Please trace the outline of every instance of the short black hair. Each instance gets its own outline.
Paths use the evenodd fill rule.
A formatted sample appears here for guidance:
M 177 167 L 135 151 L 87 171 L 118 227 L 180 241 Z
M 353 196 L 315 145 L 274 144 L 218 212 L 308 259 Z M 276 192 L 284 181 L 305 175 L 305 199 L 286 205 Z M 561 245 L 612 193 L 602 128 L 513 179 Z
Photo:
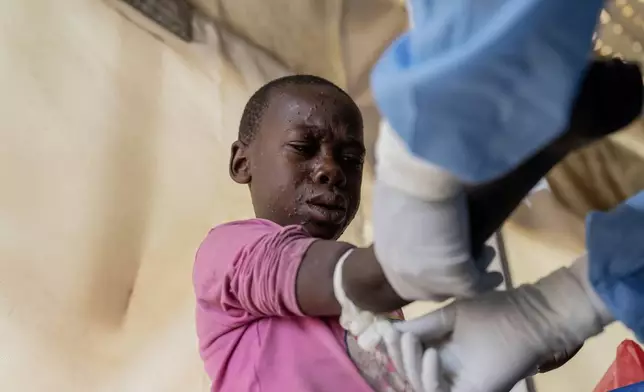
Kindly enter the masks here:
M 284 76 L 269 82 L 257 90 L 250 98 L 246 104 L 240 121 L 238 133 L 238 140 L 246 144 L 250 143 L 254 138 L 260 125 L 262 117 L 270 102 L 270 98 L 273 91 L 289 86 L 300 85 L 322 85 L 331 87 L 347 97 L 354 103 L 353 99 L 342 89 L 328 80 L 318 76 L 303 74 L 296 74 L 294 75 Z M 359 110 L 356 104 L 356 109 Z

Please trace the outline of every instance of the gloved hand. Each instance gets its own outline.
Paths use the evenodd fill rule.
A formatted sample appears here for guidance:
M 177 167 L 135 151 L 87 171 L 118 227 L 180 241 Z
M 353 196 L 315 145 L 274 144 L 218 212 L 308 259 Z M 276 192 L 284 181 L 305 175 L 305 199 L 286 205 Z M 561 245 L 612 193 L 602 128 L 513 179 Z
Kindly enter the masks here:
M 534 372 L 539 364 L 555 353 L 572 350 L 588 338 L 600 333 L 613 319 L 590 285 L 587 274 L 587 258 L 583 257 L 575 262 L 570 268 L 563 268 L 531 285 L 524 285 L 508 292 L 490 292 L 474 299 L 458 300 L 444 308 L 418 319 L 393 325 L 400 333 L 399 337 L 388 339 L 395 349 L 395 340 L 399 339 L 400 354 L 391 355 L 401 358 L 396 365 L 403 368 L 410 380 L 416 380 L 415 388 L 420 392 L 487 392 L 508 391 L 521 379 Z M 423 353 L 423 348 L 433 347 Z
M 462 183 L 443 169 L 411 154 L 401 137 L 387 124 L 383 122 L 376 148 L 377 157 L 376 168 L 377 179 L 374 194 L 374 226 L 375 250 L 389 281 L 400 296 L 410 300 L 423 299 L 438 300 L 453 296 L 465 296 L 490 288 L 500 279 L 496 274 L 484 274 L 485 259 L 475 263 L 470 258 L 470 245 L 467 228 L 468 219 Z M 553 151 L 563 151 L 562 156 L 616 131 L 632 122 L 640 113 L 643 101 L 641 80 L 642 75 L 637 64 L 614 59 L 597 59 L 590 62 L 572 107 L 566 132 L 549 147 Z
M 495 255 L 489 251 L 483 252 L 477 264 L 471 255 L 469 219 L 466 196 L 463 184 L 454 176 L 438 167 L 411 155 L 401 140 L 387 123 L 383 121 L 376 147 L 377 157 L 373 207 L 374 249 L 388 282 L 401 298 L 408 300 L 427 300 L 440 301 L 452 297 L 466 297 L 492 289 L 502 282 L 502 275 L 496 272 L 488 273 L 484 272 Z M 423 179 L 411 185 L 409 179 Z M 400 172 L 395 168 L 404 168 L 404 172 Z
M 404 299 L 441 301 L 451 297 L 469 297 L 496 287 L 504 280 L 500 272 L 485 272 L 494 257 L 494 251 L 487 247 L 477 260 L 473 259 L 471 253 L 469 220 L 466 195 L 460 183 L 438 170 L 433 173 L 426 173 L 423 186 L 434 186 L 435 197 L 427 197 L 427 191 L 422 198 L 389 185 L 392 181 L 382 177 L 377 178 L 374 190 L 373 222 L 374 226 L 374 250 L 386 277 L 393 289 Z

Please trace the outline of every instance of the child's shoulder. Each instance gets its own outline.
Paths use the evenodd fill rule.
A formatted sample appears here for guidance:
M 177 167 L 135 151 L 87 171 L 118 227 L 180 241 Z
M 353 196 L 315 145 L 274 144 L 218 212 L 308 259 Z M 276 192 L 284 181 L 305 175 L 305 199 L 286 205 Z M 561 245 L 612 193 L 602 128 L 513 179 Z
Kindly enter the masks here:
M 235 238 L 242 239 L 246 242 L 251 241 L 255 238 L 265 235 L 276 234 L 282 235 L 288 237 L 295 236 L 299 238 L 303 236 L 310 237 L 303 226 L 297 225 L 282 226 L 272 221 L 259 218 L 251 218 L 253 219 L 238 220 L 225 223 L 213 227 L 207 235 L 206 240 L 224 241 L 225 242 Z
M 238 220 L 225 223 L 216 226 L 211 229 L 201 244 L 201 248 L 208 248 L 220 250 L 222 248 L 235 248 L 244 247 L 256 242 L 263 237 L 273 235 L 278 235 L 284 231 L 289 232 L 294 230 L 298 232 L 303 231 L 303 228 L 294 226 L 284 227 L 274 222 L 265 219 L 253 218 L 252 219 Z
M 284 227 L 274 222 L 263 219 L 254 218 L 243 220 L 233 221 L 218 225 L 211 229 L 206 237 L 202 242 L 197 252 L 197 256 L 210 253 L 223 255 L 228 254 L 235 257 L 236 254 L 255 246 L 263 246 L 281 244 L 285 244 L 292 240 L 298 240 L 304 238 L 311 238 L 302 226 L 293 225 Z M 263 238 L 272 237 L 279 238 L 279 241 L 262 241 Z
M 248 219 L 233 221 L 217 225 L 211 229 L 201 243 L 200 248 L 225 248 L 238 246 L 253 241 L 262 236 L 280 230 L 280 226 L 273 222 L 262 219 Z
M 247 235 L 251 233 L 268 233 L 280 230 L 283 227 L 273 222 L 268 220 L 256 218 L 240 220 L 224 223 L 213 227 L 208 234 L 207 238 L 219 238 L 233 236 L 237 236 L 241 234 Z
M 238 258 L 248 246 L 267 234 L 269 235 L 273 232 L 277 232 L 282 228 L 273 222 L 262 219 L 247 219 L 224 223 L 216 226 L 211 229 L 201 243 L 197 250 L 195 260 L 195 269 L 200 265 L 205 265 L 211 268 L 216 265 L 226 266 Z M 212 262 L 217 260 L 217 264 Z

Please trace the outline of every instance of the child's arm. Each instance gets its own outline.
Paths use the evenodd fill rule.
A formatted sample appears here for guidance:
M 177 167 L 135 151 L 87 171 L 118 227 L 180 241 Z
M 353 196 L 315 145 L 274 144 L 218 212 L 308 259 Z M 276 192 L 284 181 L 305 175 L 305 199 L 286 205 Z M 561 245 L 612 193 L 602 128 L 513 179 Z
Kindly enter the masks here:
M 341 242 L 322 240 L 317 240 L 310 246 L 303 259 L 296 279 L 296 293 L 300 307 L 303 313 L 312 316 L 337 316 L 341 314 L 341 309 L 334 293 L 333 278 L 335 267 L 341 257 L 351 246 Z M 386 279 L 373 251 L 373 247 L 366 248 L 356 248 L 349 256 L 345 263 L 344 274 L 345 288 L 351 300 L 363 309 L 378 313 L 383 313 L 397 310 L 408 303 L 397 295 Z

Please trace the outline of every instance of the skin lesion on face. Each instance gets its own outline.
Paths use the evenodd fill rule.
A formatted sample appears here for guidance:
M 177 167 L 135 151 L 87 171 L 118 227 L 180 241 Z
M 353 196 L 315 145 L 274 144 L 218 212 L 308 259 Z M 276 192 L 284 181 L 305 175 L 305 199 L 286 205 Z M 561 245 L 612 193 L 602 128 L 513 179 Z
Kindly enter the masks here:
M 231 162 L 231 177 L 236 172 L 236 181 L 249 184 L 256 216 L 273 221 L 281 225 L 301 225 L 314 237 L 326 239 L 337 239 L 355 217 L 359 206 L 363 164 L 365 153 L 361 114 L 354 102 L 347 96 L 331 86 L 319 85 L 294 85 L 272 94 L 270 104 L 263 116 L 259 131 L 250 146 L 233 147 Z

